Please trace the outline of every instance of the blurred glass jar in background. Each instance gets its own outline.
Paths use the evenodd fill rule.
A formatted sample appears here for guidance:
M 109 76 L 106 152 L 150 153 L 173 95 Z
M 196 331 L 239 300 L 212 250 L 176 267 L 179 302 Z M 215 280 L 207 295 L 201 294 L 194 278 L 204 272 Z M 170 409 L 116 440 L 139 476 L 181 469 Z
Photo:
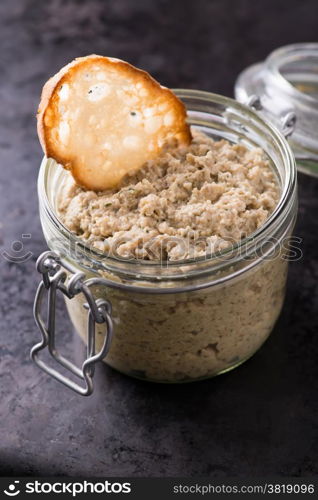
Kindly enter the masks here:
M 258 96 L 265 117 L 279 128 L 283 127 L 284 117 L 293 113 L 296 119 L 295 127 L 289 138 L 289 142 L 296 158 L 298 169 L 302 172 L 318 177 L 318 43 L 302 43 L 289 45 L 275 50 L 270 54 L 264 62 L 254 64 L 243 71 L 239 76 L 235 85 L 235 96 L 238 101 L 247 103 L 252 96 Z

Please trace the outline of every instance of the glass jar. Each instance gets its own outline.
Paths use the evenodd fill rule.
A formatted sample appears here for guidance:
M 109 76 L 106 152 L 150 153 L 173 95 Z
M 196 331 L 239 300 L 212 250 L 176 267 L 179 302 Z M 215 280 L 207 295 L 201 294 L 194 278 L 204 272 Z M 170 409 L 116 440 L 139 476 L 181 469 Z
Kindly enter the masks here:
M 282 134 L 253 110 L 231 99 L 205 92 L 189 90 L 175 90 L 177 94 L 187 107 L 189 124 L 216 139 L 226 139 L 233 143 L 241 143 L 250 148 L 261 147 L 269 158 L 280 185 L 281 193 L 278 205 L 262 227 L 238 243 L 218 253 L 191 260 L 166 262 L 127 260 L 105 255 L 91 249 L 60 222 L 57 215 L 57 201 L 60 188 L 68 173 L 52 160 L 44 159 L 39 174 L 38 187 L 40 214 L 44 235 L 51 251 L 39 259 L 38 268 L 44 277 L 36 298 L 35 315 L 44 340 L 32 350 L 32 356 L 40 367 L 76 391 L 86 395 L 92 392 L 93 365 L 99 359 L 127 375 L 158 382 L 188 382 L 214 376 L 234 368 L 253 355 L 268 337 L 283 305 L 288 262 L 286 255 L 287 242 L 294 225 L 297 207 L 296 176 L 293 154 Z M 57 354 L 54 343 L 54 320 L 50 320 L 50 311 L 55 305 L 55 294 L 59 289 L 65 295 L 68 312 L 76 330 L 88 345 L 88 357 L 81 370 Z M 81 388 L 42 362 L 37 354 L 45 347 L 49 348 L 51 355 L 74 374 L 84 379 L 87 386 Z M 41 316 L 40 311 L 46 288 L 49 293 L 49 317 L 47 326 Z
M 303 172 L 318 177 L 318 43 L 302 43 L 282 47 L 272 52 L 265 61 L 251 66 L 244 70 L 239 76 L 235 85 L 235 96 L 241 102 L 247 102 L 253 96 L 258 96 L 264 113 L 269 120 L 280 128 L 284 121 L 284 117 L 294 113 L 296 120 L 295 127 L 289 141 L 296 158 L 298 169 Z

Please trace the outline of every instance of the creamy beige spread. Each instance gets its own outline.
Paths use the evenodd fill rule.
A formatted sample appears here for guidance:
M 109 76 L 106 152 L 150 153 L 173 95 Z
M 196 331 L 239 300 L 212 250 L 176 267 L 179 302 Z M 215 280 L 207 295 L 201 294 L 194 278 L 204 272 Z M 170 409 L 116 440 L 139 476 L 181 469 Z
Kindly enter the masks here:
M 102 192 L 86 191 L 76 185 L 71 177 L 62 190 L 58 208 L 61 219 L 68 228 L 94 247 L 103 252 L 113 252 L 123 257 L 147 259 L 177 260 L 196 257 L 221 250 L 251 233 L 263 224 L 276 205 L 279 197 L 279 188 L 274 174 L 261 149 L 248 150 L 242 143 L 234 145 L 225 140 L 215 141 L 204 134 L 194 131 L 192 143 L 188 146 L 167 149 L 155 160 L 149 161 L 135 174 L 127 176 L 119 188 Z
M 271 166 L 260 149 L 249 150 L 242 145 L 233 145 L 224 140 L 216 142 L 201 133 L 195 133 L 192 143 L 187 147 L 165 150 L 157 160 L 146 163 L 140 171 L 126 178 L 123 184 L 116 190 L 97 193 L 79 188 L 70 180 L 64 184 L 59 201 L 60 218 L 69 229 L 98 249 L 107 251 L 116 239 L 119 255 L 150 259 L 164 257 L 172 260 L 203 255 L 207 252 L 221 249 L 249 234 L 261 226 L 277 204 L 280 190 Z M 225 283 L 198 291 L 163 294 L 144 294 L 130 289 L 120 290 L 109 287 L 95 287 L 94 297 L 111 301 L 114 326 L 114 335 L 110 351 L 105 361 L 118 370 L 139 377 L 157 381 L 172 382 L 193 380 L 212 376 L 236 366 L 254 353 L 266 339 L 273 327 L 283 303 L 288 262 L 276 254 L 269 260 L 260 261 L 254 268 L 243 273 L 239 279 L 228 279 Z M 81 336 L 86 340 L 87 312 L 83 306 L 86 299 L 79 295 L 67 302 L 71 319 Z M 100 350 L 105 334 L 105 325 L 96 325 L 96 347 Z M 150 240 L 152 244 L 151 253 L 146 246 Z
M 182 382 L 211 377 L 236 366 L 252 356 L 269 336 L 280 312 L 284 299 L 288 262 L 279 255 L 270 260 L 262 262 L 236 280 L 231 279 L 221 286 L 212 287 L 192 292 L 149 295 L 132 291 L 100 287 L 94 288 L 94 297 L 109 300 L 112 305 L 112 315 L 114 323 L 114 334 L 110 351 L 104 361 L 115 369 L 132 376 L 160 382 Z M 87 338 L 87 312 L 83 306 L 86 300 L 81 294 L 72 299 L 66 301 L 71 320 L 85 342 Z M 96 325 L 96 349 L 100 351 L 105 335 L 105 325 Z

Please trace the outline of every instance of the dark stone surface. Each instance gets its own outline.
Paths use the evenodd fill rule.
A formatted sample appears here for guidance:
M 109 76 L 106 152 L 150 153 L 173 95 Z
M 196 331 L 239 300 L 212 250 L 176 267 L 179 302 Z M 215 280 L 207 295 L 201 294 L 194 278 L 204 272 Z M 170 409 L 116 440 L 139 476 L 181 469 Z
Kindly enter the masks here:
M 42 84 L 54 72 L 73 57 L 93 52 L 120 57 L 148 70 L 164 84 L 173 87 L 192 87 L 231 95 L 236 75 L 248 64 L 264 58 L 274 47 L 295 41 L 313 41 L 317 34 L 317 1 L 265 1 L 151 1 L 147 0 L 129 1 L 12 0 L 0 2 L 1 79 L 0 148 L 1 167 L 0 176 L 1 251 L 9 251 L 13 240 L 24 242 L 24 249 L 14 255 L 29 251 L 33 254 L 24 264 L 9 263 L 2 253 L 0 260 L 0 296 L 1 318 L 0 368 L 0 474 L 157 476 L 170 475 L 201 476 L 318 475 L 318 435 L 317 236 L 317 206 L 318 182 L 300 175 L 300 208 L 296 234 L 302 238 L 303 259 L 291 265 L 286 304 L 272 336 L 254 358 L 233 372 L 213 380 L 182 386 L 160 386 L 129 379 L 100 364 L 97 369 L 95 394 L 90 398 L 79 397 L 44 375 L 28 359 L 30 347 L 39 337 L 32 316 L 32 304 L 38 278 L 34 268 L 36 257 L 46 248 L 39 224 L 36 190 L 36 179 L 42 154 L 36 136 L 34 117 Z M 71 335 L 65 315 L 60 309 L 60 330 L 70 332 L 62 339 L 71 342 L 68 351 L 81 349 L 80 342 Z

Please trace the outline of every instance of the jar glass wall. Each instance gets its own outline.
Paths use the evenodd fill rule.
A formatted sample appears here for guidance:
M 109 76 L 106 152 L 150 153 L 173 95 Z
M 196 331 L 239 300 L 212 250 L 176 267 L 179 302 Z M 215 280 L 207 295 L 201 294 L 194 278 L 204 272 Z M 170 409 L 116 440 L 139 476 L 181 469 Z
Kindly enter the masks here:
M 292 231 L 297 207 L 295 166 L 292 154 L 285 140 L 276 128 L 259 117 L 255 112 L 233 100 L 203 92 L 180 90 L 176 92 L 186 105 L 190 124 L 216 139 L 224 138 L 234 143 L 240 142 L 251 148 L 258 145 L 265 151 L 276 173 L 281 190 L 279 204 L 263 226 L 240 242 L 219 253 L 187 261 L 169 262 L 129 261 L 100 253 L 87 247 L 82 240 L 69 232 L 60 222 L 57 215 L 57 199 L 59 191 L 67 173 L 51 160 L 43 160 L 38 182 L 41 220 L 48 246 L 61 255 L 61 259 L 72 272 L 81 271 L 88 277 L 102 277 L 102 284 L 91 288 L 95 298 L 106 299 L 112 304 L 114 335 L 110 350 L 104 361 L 118 370 L 133 376 L 161 382 L 184 382 L 210 377 L 233 368 L 248 358 L 260 347 L 271 332 L 283 304 L 287 271 L 286 242 Z M 82 338 L 86 339 L 87 317 L 82 294 L 66 300 L 69 314 L 76 329 Z M 100 346 L 105 334 L 102 326 L 96 326 L 96 347 Z

